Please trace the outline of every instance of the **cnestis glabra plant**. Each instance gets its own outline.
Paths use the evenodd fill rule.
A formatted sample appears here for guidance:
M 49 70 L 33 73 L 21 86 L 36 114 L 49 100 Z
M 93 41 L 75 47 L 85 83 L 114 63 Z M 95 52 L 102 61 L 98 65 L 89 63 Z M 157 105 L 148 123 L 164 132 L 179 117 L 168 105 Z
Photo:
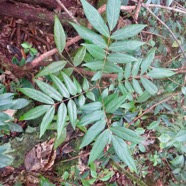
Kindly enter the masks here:
M 42 70 L 36 77 L 43 76 L 50 76 L 51 82 L 44 82 L 35 78 L 36 84 L 40 90 L 25 88 L 18 89 L 25 95 L 41 104 L 24 114 L 20 119 L 25 120 L 34 119 L 44 114 L 40 127 L 40 136 L 41 138 L 52 123 L 56 124 L 57 136 L 56 140 L 60 139 L 65 133 L 67 125 L 71 124 L 74 129 L 79 128 L 85 132 L 85 135 L 80 146 L 82 148 L 90 144 L 93 145 L 89 158 L 88 165 L 98 158 L 104 157 L 108 159 L 111 158 L 115 161 L 121 160 L 129 167 L 131 171 L 138 172 L 134 159 L 131 154 L 138 146 L 141 151 L 145 151 L 143 144 L 144 138 L 140 136 L 143 132 L 138 128 L 139 124 L 139 120 L 128 125 L 140 111 L 141 107 L 136 105 L 141 104 L 153 96 L 157 95 L 158 87 L 153 81 L 154 78 L 159 79 L 172 76 L 174 72 L 168 69 L 162 68 L 150 68 L 152 62 L 155 54 L 155 47 L 147 52 L 146 57 L 143 56 L 140 47 L 146 43 L 139 41 L 136 36 L 148 25 L 138 24 L 133 24 L 120 29 L 115 29 L 119 18 L 121 2 L 120 0 L 108 0 L 106 8 L 106 23 L 97 10 L 85 0 L 81 0 L 86 17 L 93 27 L 94 31 L 85 27 L 72 23 L 71 24 L 79 34 L 85 41 L 74 57 L 72 64 L 65 60 L 54 62 Z M 94 74 L 90 81 L 84 75 L 81 84 L 76 78 L 65 73 L 65 66 L 67 62 L 71 64 L 75 69 L 78 65 Z M 54 33 L 56 45 L 60 54 L 62 53 L 65 47 L 66 40 L 64 31 L 59 19 L 55 17 Z M 105 80 L 108 76 L 113 79 Z

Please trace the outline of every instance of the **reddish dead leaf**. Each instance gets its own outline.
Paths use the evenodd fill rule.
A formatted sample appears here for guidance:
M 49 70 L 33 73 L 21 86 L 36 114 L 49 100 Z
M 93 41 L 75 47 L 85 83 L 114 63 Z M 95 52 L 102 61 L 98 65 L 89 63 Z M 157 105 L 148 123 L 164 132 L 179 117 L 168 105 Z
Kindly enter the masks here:
M 49 140 L 51 141 L 46 141 L 42 143 L 40 143 L 35 146 L 26 154 L 25 158 L 24 163 L 26 170 L 31 171 L 39 171 L 37 170 L 45 171 L 51 168 L 54 163 L 56 156 L 56 150 L 53 149 L 54 145 L 54 139 Z

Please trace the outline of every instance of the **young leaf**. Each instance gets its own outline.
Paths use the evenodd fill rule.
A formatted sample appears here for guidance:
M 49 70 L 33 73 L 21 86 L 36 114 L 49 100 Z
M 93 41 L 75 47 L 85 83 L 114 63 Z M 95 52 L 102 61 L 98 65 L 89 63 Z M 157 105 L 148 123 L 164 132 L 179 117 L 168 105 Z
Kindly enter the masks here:
M 54 99 L 58 101 L 61 101 L 62 99 L 62 97 L 60 93 L 54 88 L 50 85 L 44 82 L 37 80 L 35 80 L 36 83 L 41 90 L 49 96 Z
M 83 79 L 83 83 L 82 87 L 84 91 L 87 91 L 89 88 L 89 83 L 87 79 L 85 78 Z
M 108 24 L 111 32 L 114 29 L 118 21 L 120 12 L 121 1 L 119 0 L 108 0 L 107 3 L 106 9 L 106 13 Z
M 169 77 L 175 74 L 177 74 L 169 69 L 161 68 L 153 68 L 148 74 L 147 72 L 147 76 L 151 77 L 152 78 L 156 78 L 156 79 Z
M 58 17 L 56 16 L 55 15 L 54 28 L 54 37 L 55 43 L 60 54 L 61 52 L 62 54 L 63 49 L 64 50 L 66 43 L 66 38 L 64 30 L 62 26 Z
M 129 52 L 137 49 L 145 43 L 140 41 L 134 40 L 124 40 L 126 41 L 121 41 L 115 42 L 110 45 L 109 50 L 113 51 L 114 52 Z
M 113 39 L 120 40 L 128 38 L 135 36 L 148 25 L 138 24 L 133 24 L 131 25 L 130 25 L 115 31 L 112 35 L 111 38 Z
M 105 51 L 100 47 L 94 44 L 83 44 L 83 46 L 85 46 L 90 54 L 96 59 L 100 60 L 105 58 Z
M 91 24 L 98 32 L 107 37 L 109 37 L 109 32 L 108 28 L 106 24 L 97 10 L 91 5 L 86 1 L 85 0 L 81 0 L 81 4 L 82 3 L 85 14 L 88 20 Z
M 85 47 L 81 47 L 76 54 L 73 61 L 74 66 L 77 66 L 81 64 L 85 56 L 86 52 L 86 48 Z
M 84 137 L 80 146 L 80 149 L 90 144 L 96 137 L 105 127 L 106 123 L 105 120 L 100 120 L 102 121 L 98 121 L 90 127 Z
M 72 95 L 76 95 L 77 94 L 77 90 L 76 87 L 72 81 L 65 73 L 61 72 L 62 75 L 64 79 L 64 81 L 69 93 Z
M 53 62 L 42 70 L 36 75 L 36 77 L 50 75 L 48 74 L 52 74 L 61 70 L 64 68 L 67 62 L 65 61 L 56 61 L 58 62 Z
M 103 111 L 101 110 L 96 110 L 98 111 L 94 111 L 90 113 L 83 116 L 78 124 L 80 126 L 85 126 L 101 119 L 104 119 L 105 117 L 105 115 Z
M 107 114 L 108 113 L 112 113 L 118 109 L 123 103 L 126 99 L 128 97 L 126 96 L 119 96 L 121 97 L 117 97 L 112 100 L 107 104 L 105 105 L 106 109 Z
M 149 80 L 145 78 L 141 77 L 140 79 L 141 79 L 142 84 L 146 90 L 147 90 L 149 94 L 154 95 L 158 92 L 158 89 L 156 85 L 154 84 Z
M 22 116 L 21 115 L 20 120 L 31 120 L 39 117 L 49 110 L 51 107 L 51 105 L 42 105 L 38 106 L 32 109 L 27 112 Z
M 54 117 L 55 109 L 55 108 L 53 105 L 46 113 L 42 120 L 40 127 L 40 139 L 42 137 L 45 132 L 52 121 Z
M 70 97 L 70 95 L 66 87 L 61 81 L 59 78 L 53 75 L 50 76 L 54 84 L 60 93 L 63 97 L 68 98 Z
M 48 104 L 54 104 L 53 98 L 52 100 L 50 97 L 43 93 L 34 89 L 30 88 L 19 88 L 18 90 L 22 92 L 24 94 L 30 98 L 31 98 L 39 102 L 45 103 Z
M 124 140 L 118 137 L 113 135 L 112 138 L 112 143 L 115 151 L 118 156 L 123 162 L 127 164 L 130 169 L 136 172 L 137 172 L 136 166 L 134 160 L 132 156 L 131 156 L 126 143 L 125 144 Z
M 75 102 L 72 100 L 70 100 L 67 105 L 68 114 L 70 119 L 71 124 L 74 130 L 75 130 L 75 128 L 77 121 L 77 110 Z
M 109 62 L 118 63 L 122 63 L 120 64 L 134 62 L 138 60 L 134 57 L 130 55 L 121 53 L 113 53 L 109 55 L 108 56 L 107 58 Z
M 85 105 L 84 105 L 79 109 L 86 111 L 91 111 L 100 110 L 102 107 L 102 103 L 100 102 L 91 102 L 93 103 L 89 103 Z
M 138 144 L 142 142 L 143 138 L 138 134 L 132 130 L 130 130 L 130 129 L 118 126 L 113 126 L 112 128 L 111 126 L 111 131 L 116 135 L 121 138 L 127 141 L 131 142 L 135 144 Z
M 143 94 L 143 91 L 139 83 L 136 79 L 133 79 L 132 81 L 134 90 L 140 95 Z
M 148 53 L 144 60 L 142 61 L 141 68 L 141 74 L 144 74 L 147 70 L 151 64 L 154 58 L 155 53 L 156 49 L 154 48 L 152 48 Z
M 97 159 L 105 147 L 107 143 L 108 144 L 110 140 L 110 133 L 109 129 L 108 129 L 104 131 L 99 135 L 94 144 L 90 154 L 88 164 L 92 163 L 95 159 Z
M 65 126 L 66 119 L 67 113 L 67 109 L 65 104 L 63 103 L 61 103 L 58 109 L 57 116 L 57 139 L 59 139 L 59 137 L 60 137 L 63 130 Z
M 77 25 L 73 23 L 71 23 L 74 28 L 75 28 L 78 33 L 82 38 L 91 42 L 102 48 L 106 48 L 107 46 L 106 42 L 105 41 L 102 37 L 91 30 L 85 27 Z

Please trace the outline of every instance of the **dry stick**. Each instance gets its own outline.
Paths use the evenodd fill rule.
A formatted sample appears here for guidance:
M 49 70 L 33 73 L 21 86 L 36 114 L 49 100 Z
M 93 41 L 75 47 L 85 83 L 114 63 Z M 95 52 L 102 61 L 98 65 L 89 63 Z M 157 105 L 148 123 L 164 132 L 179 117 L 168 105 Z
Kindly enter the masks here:
M 135 22 L 137 22 L 140 10 L 141 10 L 141 8 L 143 0 L 139 0 L 139 1 L 137 5 L 136 12 L 135 10 L 134 18 Z
M 139 119 L 144 115 L 160 104 L 166 102 L 167 101 L 174 96 L 180 93 L 181 92 L 176 92 L 178 93 L 175 93 L 171 95 L 157 103 L 152 106 L 144 111 L 141 115 L 137 117 L 129 123 L 128 124 L 126 127 L 128 128 L 130 125 Z
M 181 50 L 184 57 L 185 59 L 186 57 L 185 53 L 182 47 L 174 34 L 170 28 L 159 18 L 148 8 L 149 7 L 144 4 L 141 5 L 148 10 L 151 15 L 157 19 L 160 23 L 166 27 L 171 34 L 172 36 L 173 37 L 180 48 L 180 50 Z
M 60 0 L 56 0 L 56 1 L 60 6 L 60 7 L 64 8 L 63 9 L 75 23 L 79 25 L 78 21 L 77 21 L 73 15 L 71 14 L 72 13 L 68 11 L 68 10 Z

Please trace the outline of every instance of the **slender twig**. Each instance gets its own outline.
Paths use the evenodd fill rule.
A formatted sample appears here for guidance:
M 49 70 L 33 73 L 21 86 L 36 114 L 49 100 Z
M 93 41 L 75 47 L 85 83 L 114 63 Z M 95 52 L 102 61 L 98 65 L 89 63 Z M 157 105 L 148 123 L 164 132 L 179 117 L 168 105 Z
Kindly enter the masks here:
M 171 95 L 157 103 L 153 105 L 149 108 L 147 109 L 140 115 L 134 119 L 129 123 L 128 124 L 126 127 L 128 128 L 130 125 L 139 119 L 147 113 L 149 112 L 154 108 L 160 104 L 161 104 L 167 101 L 173 97 L 174 96 L 180 93 L 181 92 L 176 92 L 178 93 L 175 93 Z
M 141 10 L 141 8 L 143 0 L 139 0 L 139 1 L 137 5 L 136 10 L 134 16 L 134 20 L 137 22 L 140 10 Z
M 79 25 L 78 21 L 76 19 L 71 13 L 69 10 L 68 12 L 68 10 L 60 0 L 56 0 L 56 1 L 60 6 L 60 7 L 64 8 L 63 9 L 75 23 Z
M 147 7 L 144 3 L 142 6 L 148 10 L 150 14 L 158 20 L 162 25 L 166 27 L 168 31 L 169 31 L 176 42 L 180 48 L 180 50 L 181 50 L 184 57 L 185 59 L 186 57 L 186 55 L 182 47 L 177 39 L 175 35 L 169 27 L 158 17 L 148 8 L 148 5 Z

